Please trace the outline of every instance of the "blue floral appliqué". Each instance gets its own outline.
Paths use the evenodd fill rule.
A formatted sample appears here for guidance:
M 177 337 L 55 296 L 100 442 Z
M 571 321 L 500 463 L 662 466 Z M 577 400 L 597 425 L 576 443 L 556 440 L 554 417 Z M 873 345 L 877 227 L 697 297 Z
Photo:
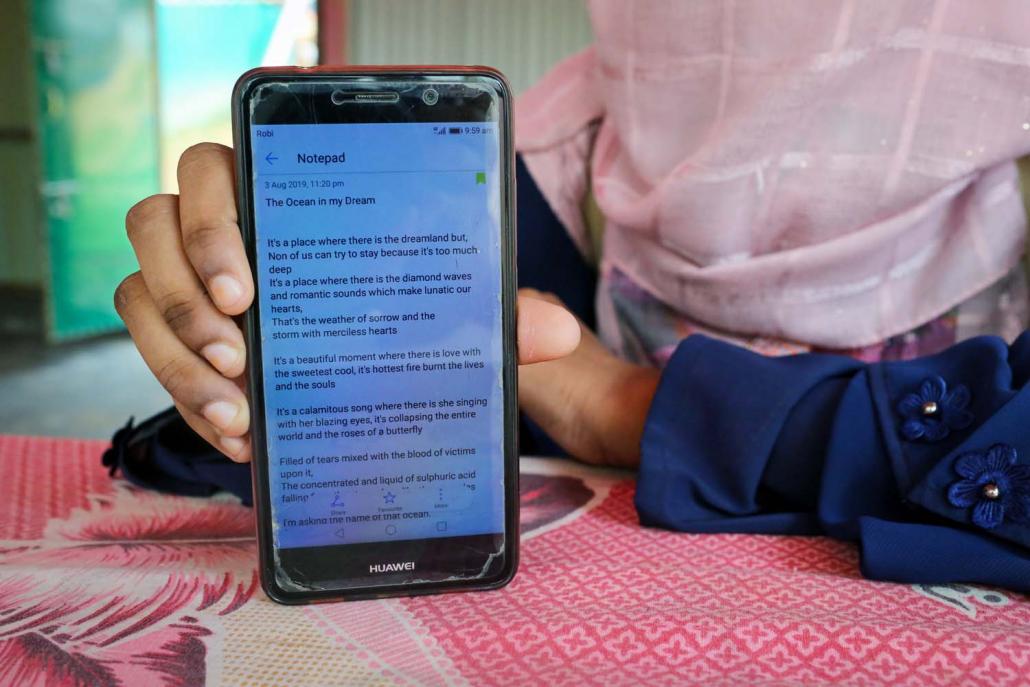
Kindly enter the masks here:
M 922 440 L 930 442 L 938 441 L 947 437 L 951 431 L 963 429 L 971 425 L 974 419 L 972 413 L 966 410 L 971 400 L 971 395 L 967 387 L 959 384 L 949 391 L 946 381 L 938 375 L 924 380 L 917 392 L 906 395 L 898 404 L 897 409 L 903 419 L 901 433 L 904 438 L 910 441 Z
M 1003 444 L 997 444 L 985 452 L 970 452 L 960 455 L 954 465 L 955 472 L 963 478 L 950 486 L 947 496 L 953 506 L 961 508 L 973 507 L 972 520 L 977 526 L 987 529 L 994 529 L 1006 519 L 1013 522 L 1030 522 L 1030 465 L 1016 465 L 1018 455 L 1016 449 Z

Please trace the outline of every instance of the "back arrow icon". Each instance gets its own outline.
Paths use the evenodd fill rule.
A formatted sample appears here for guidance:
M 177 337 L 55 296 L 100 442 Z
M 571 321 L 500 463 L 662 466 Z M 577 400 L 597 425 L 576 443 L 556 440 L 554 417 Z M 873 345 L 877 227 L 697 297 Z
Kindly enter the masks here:
M 278 157 L 273 155 L 272 153 L 268 153 L 265 158 L 266 161 L 270 164 L 274 163 L 274 161 L 279 159 Z

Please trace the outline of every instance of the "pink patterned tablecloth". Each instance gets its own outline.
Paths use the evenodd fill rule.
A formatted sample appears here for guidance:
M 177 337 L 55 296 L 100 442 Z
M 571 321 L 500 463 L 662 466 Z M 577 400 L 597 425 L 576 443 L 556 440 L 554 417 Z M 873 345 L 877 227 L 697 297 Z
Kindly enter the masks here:
M 109 477 L 99 463 L 102 442 L 0 436 L 0 685 L 341 685 L 366 684 L 443 685 L 698 685 L 1030 685 L 1030 599 L 1002 590 L 961 586 L 927 587 L 874 583 L 859 578 L 854 547 L 826 539 L 728 535 L 681 535 L 639 527 L 632 505 L 633 482 L 624 475 L 588 469 L 567 462 L 524 459 L 522 472 L 523 558 L 517 579 L 502 591 L 301 607 L 283 607 L 266 600 L 257 582 L 251 513 L 232 498 L 188 499 L 141 491 Z

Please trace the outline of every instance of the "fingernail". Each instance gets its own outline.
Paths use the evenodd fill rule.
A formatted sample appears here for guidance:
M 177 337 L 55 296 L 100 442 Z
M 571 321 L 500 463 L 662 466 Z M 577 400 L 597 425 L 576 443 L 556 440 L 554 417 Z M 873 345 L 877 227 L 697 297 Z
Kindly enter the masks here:
M 226 401 L 214 401 L 203 407 L 202 414 L 212 425 L 223 430 L 227 429 L 239 414 L 240 410 L 239 406 L 234 403 Z
M 237 303 L 243 294 L 243 287 L 237 279 L 227 274 L 221 274 L 212 278 L 209 283 L 209 290 L 214 301 L 220 307 L 229 307 Z
M 235 437 L 220 437 L 219 442 L 223 448 L 227 451 L 230 456 L 236 456 L 244 447 L 245 443 L 242 439 Z
M 238 361 L 240 357 L 240 352 L 236 347 L 223 343 L 213 343 L 204 347 L 201 351 L 202 354 L 215 368 L 224 373 L 232 369 Z

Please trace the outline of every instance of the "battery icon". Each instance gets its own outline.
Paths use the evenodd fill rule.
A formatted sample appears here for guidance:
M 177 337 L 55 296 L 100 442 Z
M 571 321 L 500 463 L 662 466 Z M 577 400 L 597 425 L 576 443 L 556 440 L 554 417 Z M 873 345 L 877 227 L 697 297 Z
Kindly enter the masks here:
M 462 129 L 459 127 L 450 127 L 449 129 L 449 133 L 452 134 L 458 134 L 462 133 Z

